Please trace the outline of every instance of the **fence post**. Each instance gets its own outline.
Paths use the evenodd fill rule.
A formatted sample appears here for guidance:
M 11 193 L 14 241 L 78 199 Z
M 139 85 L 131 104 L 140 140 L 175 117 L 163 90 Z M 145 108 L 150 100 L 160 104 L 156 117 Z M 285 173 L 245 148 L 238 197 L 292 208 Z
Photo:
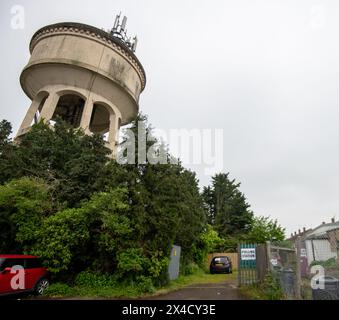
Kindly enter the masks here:
M 295 243 L 296 251 L 296 282 L 295 295 L 297 299 L 301 299 L 301 263 L 300 259 L 301 255 L 301 240 L 300 236 L 298 236 Z
M 266 248 L 267 264 L 267 272 L 269 273 L 271 270 L 271 245 L 270 241 L 266 241 Z
M 241 284 L 241 246 L 239 242 L 238 247 L 238 251 L 237 249 L 238 255 L 238 285 L 240 288 Z

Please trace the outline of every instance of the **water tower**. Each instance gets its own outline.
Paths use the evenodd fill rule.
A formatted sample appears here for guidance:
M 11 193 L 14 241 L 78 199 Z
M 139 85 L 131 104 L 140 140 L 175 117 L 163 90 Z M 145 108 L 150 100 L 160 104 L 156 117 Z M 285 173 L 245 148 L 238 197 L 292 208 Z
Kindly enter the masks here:
M 51 124 L 59 117 L 76 128 L 80 127 L 88 134 L 95 133 L 104 134 L 108 147 L 114 151 L 120 126 L 127 124 L 134 119 L 138 112 L 139 96 L 145 87 L 146 79 L 145 72 L 135 53 L 137 41 L 136 37 L 131 40 L 126 34 L 126 16 L 121 20 L 119 14 L 111 31 L 105 31 L 85 24 L 65 22 L 46 26 L 37 31 L 33 36 L 30 43 L 30 60 L 22 72 L 20 79 L 21 86 L 26 94 L 32 101 L 31 105 L 23 121 L 17 134 L 17 138 L 25 134 L 33 124 L 41 120 L 45 121 Z

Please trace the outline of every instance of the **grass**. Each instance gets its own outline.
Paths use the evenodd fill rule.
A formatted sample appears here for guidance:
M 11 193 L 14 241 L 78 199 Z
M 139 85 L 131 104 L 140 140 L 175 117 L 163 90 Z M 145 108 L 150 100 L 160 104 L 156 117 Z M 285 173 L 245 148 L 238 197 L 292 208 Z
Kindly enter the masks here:
M 253 286 L 248 286 L 240 287 L 239 289 L 242 294 L 247 297 L 251 300 L 268 300 L 266 295 L 259 287 L 252 285 Z
M 252 300 L 284 300 L 285 298 L 283 294 L 282 290 L 279 284 L 274 278 L 271 274 L 267 274 L 263 280 L 262 282 L 254 284 L 247 286 L 240 287 L 240 292 L 247 297 Z
M 179 276 L 179 278 L 170 282 L 166 287 L 158 289 L 153 295 L 165 294 L 172 291 L 175 291 L 190 285 L 204 284 L 213 283 L 219 283 L 227 281 L 231 282 L 235 282 L 237 278 L 236 271 L 231 274 L 211 274 L 207 273 L 200 269 L 197 273 L 191 275 L 183 276 Z
M 223 274 L 209 274 L 202 270 L 198 270 L 194 274 L 185 276 L 179 276 L 179 278 L 170 282 L 167 286 L 157 289 L 152 293 L 142 293 L 138 287 L 117 285 L 113 287 L 96 287 L 96 288 L 85 286 L 75 286 L 71 287 L 65 284 L 60 283 L 52 284 L 45 297 L 50 298 L 95 298 L 102 299 L 117 298 L 115 299 L 124 298 L 143 298 L 165 294 L 169 292 L 178 290 L 187 286 L 192 285 L 212 283 L 220 283 L 225 281 L 236 282 L 236 273 L 227 275 Z

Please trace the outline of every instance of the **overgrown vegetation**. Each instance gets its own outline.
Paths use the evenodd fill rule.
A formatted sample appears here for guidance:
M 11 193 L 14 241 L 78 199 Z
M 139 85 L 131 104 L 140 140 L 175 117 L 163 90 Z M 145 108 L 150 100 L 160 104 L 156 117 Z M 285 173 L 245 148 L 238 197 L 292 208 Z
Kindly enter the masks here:
M 247 296 L 251 299 L 258 300 L 280 300 L 284 299 L 284 295 L 281 287 L 278 281 L 269 273 L 270 274 L 267 274 L 262 282 L 241 288 L 242 293 Z
M 310 267 L 317 265 L 320 265 L 325 268 L 329 268 L 336 267 L 336 258 L 334 257 L 332 258 L 327 259 L 329 260 L 322 261 L 318 261 L 316 260 L 311 262 Z
M 130 290 L 130 295 L 146 292 L 151 293 L 158 287 L 168 284 L 168 268 L 170 251 L 173 244 L 182 246 L 181 275 L 194 275 L 204 266 L 207 254 L 216 250 L 234 250 L 239 240 L 256 242 L 283 238 L 283 231 L 279 225 L 267 218 L 255 218 L 245 197 L 239 190 L 239 184 L 229 178 L 229 174 L 217 174 L 212 179 L 212 185 L 200 193 L 195 173 L 184 168 L 179 161 L 176 165 L 169 161 L 173 157 L 166 151 L 166 164 L 135 161 L 135 164 L 119 164 L 109 157 L 110 151 L 106 147 L 103 137 L 99 135 L 85 135 L 83 131 L 74 129 L 59 120 L 52 128 L 42 122 L 35 125 L 16 144 L 10 139 L 11 125 L 6 121 L 1 121 L 0 129 L 0 252 L 33 254 L 42 258 L 53 275 L 55 284 L 50 288 L 50 292 L 63 292 L 67 295 L 82 288 L 113 290 L 119 295 L 120 289 Z M 139 115 L 131 125 L 138 146 L 138 132 L 141 122 L 146 133 L 151 137 L 152 131 L 145 116 Z M 145 142 L 148 150 L 167 150 L 155 137 Z
M 111 275 L 99 275 L 86 273 L 81 273 L 77 278 L 76 282 L 72 284 L 60 283 L 55 283 L 51 285 L 46 293 L 47 296 L 55 298 L 62 297 L 81 297 L 120 298 L 140 298 L 155 295 L 159 295 L 180 289 L 188 285 L 211 283 L 220 283 L 225 281 L 225 274 L 212 274 L 207 273 L 198 267 L 191 275 L 180 275 L 178 279 L 172 281 L 164 286 L 157 288 L 145 286 L 139 283 L 130 283 L 126 284 L 117 282 L 115 277 Z M 237 276 L 236 272 L 230 275 L 226 275 L 228 279 L 235 282 Z

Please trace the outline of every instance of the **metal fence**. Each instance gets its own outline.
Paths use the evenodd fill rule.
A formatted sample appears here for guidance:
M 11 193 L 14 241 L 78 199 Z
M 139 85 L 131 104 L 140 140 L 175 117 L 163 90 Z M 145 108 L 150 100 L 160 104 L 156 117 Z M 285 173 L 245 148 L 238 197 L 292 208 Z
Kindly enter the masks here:
M 339 300 L 339 233 L 337 228 L 321 235 L 304 237 L 297 237 L 296 245 L 299 249 L 299 256 L 301 263 L 301 276 L 302 280 L 301 293 L 303 299 L 324 300 Z
M 300 283 L 298 275 L 298 267 L 296 255 L 296 249 L 284 247 L 269 242 L 262 244 L 239 244 L 238 249 L 238 286 L 244 286 L 249 285 L 263 281 L 265 277 L 270 272 L 280 285 L 285 296 L 289 298 L 299 297 L 300 293 Z
M 269 262 L 269 270 L 280 285 L 280 286 L 285 297 L 290 298 L 300 298 L 300 277 L 298 277 L 299 267 L 297 261 L 297 252 L 295 248 L 291 248 L 285 247 L 278 243 L 268 243 L 267 246 L 268 246 Z
M 250 285 L 258 281 L 257 266 L 257 256 L 256 252 L 257 248 L 257 244 L 242 243 L 238 245 L 238 286 Z
M 238 249 L 238 286 L 244 286 L 249 285 L 263 281 L 268 272 L 275 278 L 280 285 L 285 297 L 293 299 L 334 300 L 339 300 L 339 228 L 327 232 L 326 234 L 314 236 L 296 237 L 294 242 L 285 243 L 245 244 L 239 244 Z

